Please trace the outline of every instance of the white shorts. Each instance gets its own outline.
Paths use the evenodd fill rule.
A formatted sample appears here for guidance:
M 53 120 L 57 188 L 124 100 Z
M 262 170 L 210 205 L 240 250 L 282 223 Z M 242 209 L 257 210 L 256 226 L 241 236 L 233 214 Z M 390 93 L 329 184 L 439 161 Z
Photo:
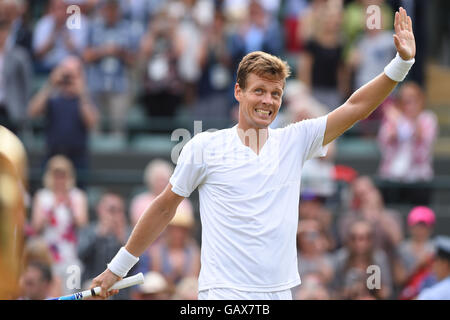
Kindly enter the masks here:
M 244 291 L 228 288 L 214 288 L 210 289 L 199 291 L 198 300 L 292 300 L 291 289 L 281 291 L 267 292 L 254 292 Z

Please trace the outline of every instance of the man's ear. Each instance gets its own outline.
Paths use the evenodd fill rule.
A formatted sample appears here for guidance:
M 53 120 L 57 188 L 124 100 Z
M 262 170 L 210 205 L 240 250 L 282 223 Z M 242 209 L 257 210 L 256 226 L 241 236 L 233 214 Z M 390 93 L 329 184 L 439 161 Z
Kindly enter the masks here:
M 236 82 L 234 90 L 234 95 L 237 101 L 240 102 L 241 100 L 242 90 L 237 82 Z

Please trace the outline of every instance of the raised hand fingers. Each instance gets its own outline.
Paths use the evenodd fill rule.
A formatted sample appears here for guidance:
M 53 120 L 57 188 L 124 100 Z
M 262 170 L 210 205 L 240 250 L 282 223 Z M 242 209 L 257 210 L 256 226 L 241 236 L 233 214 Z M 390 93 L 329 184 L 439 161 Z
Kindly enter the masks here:
M 399 12 L 396 12 L 395 14 L 394 25 L 394 29 L 396 34 L 397 34 L 401 31 L 400 22 L 400 16 Z
M 408 31 L 412 32 L 413 31 L 412 26 L 412 20 L 408 15 L 407 20 Z

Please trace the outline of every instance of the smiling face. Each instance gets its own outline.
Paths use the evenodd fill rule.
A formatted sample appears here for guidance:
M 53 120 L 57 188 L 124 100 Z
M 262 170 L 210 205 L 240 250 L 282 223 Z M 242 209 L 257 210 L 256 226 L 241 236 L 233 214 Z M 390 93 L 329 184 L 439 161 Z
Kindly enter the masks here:
M 281 105 L 284 83 L 284 79 L 272 79 L 259 76 L 251 72 L 246 79 L 246 85 L 244 90 L 237 82 L 235 86 L 235 96 L 239 103 L 239 128 L 246 130 L 252 128 L 257 130 L 266 128 L 272 123 L 276 116 Z
M 237 79 L 235 87 L 235 97 L 239 103 L 239 128 L 244 130 L 253 129 L 257 131 L 260 129 L 266 129 L 275 118 L 281 105 L 281 100 L 286 79 L 290 74 L 290 69 L 288 63 L 277 57 L 261 51 L 256 51 L 248 54 L 244 57 L 239 64 L 237 72 Z

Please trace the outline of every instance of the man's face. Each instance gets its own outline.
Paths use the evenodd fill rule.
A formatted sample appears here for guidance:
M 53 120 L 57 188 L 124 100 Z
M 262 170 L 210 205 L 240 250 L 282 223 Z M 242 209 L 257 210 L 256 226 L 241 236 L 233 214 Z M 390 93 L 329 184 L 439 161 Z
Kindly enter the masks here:
M 46 298 L 48 293 L 49 288 L 49 284 L 42 278 L 42 275 L 39 269 L 30 266 L 23 275 L 21 281 L 23 292 L 25 297 L 32 300 L 42 300 Z
M 450 272 L 450 261 L 439 257 L 434 261 L 433 268 L 433 270 L 435 274 L 439 281 L 444 279 L 449 276 Z
M 251 128 L 256 129 L 262 129 L 266 128 L 272 123 L 276 116 L 281 105 L 284 83 L 284 79 L 274 80 L 260 77 L 252 73 L 248 75 L 246 82 L 246 88 L 242 89 L 237 83 L 235 86 L 235 96 L 239 103 L 239 120 L 240 128 L 246 130 Z

